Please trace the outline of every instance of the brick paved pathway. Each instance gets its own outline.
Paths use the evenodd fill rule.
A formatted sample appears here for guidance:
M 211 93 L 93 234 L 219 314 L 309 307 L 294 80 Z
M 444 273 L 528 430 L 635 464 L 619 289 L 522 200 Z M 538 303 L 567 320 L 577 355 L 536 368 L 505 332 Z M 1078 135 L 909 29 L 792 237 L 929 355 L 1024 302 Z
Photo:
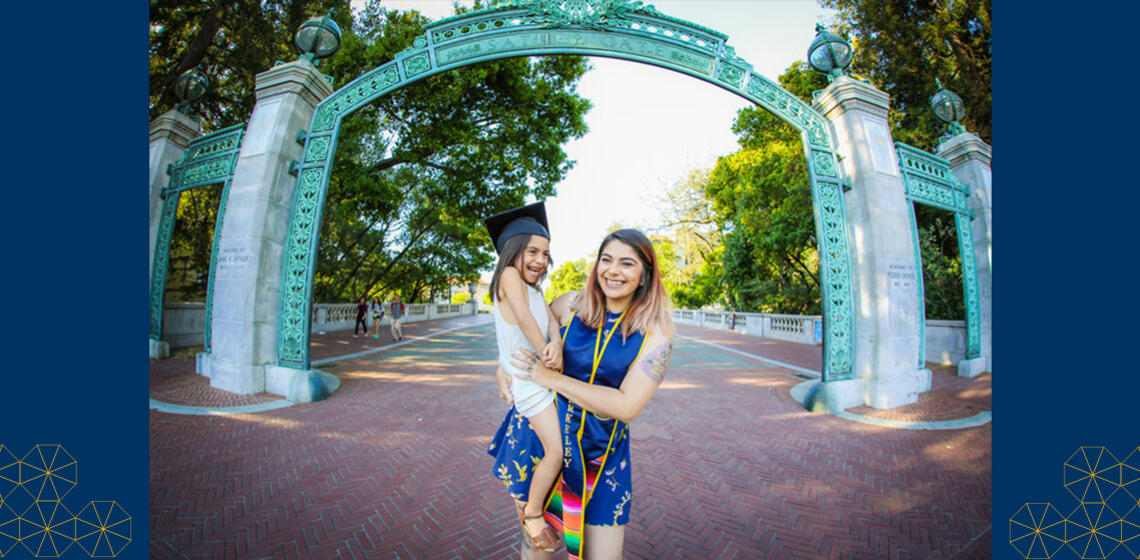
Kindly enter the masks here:
M 478 318 L 406 325 L 408 338 L 434 334 L 433 338 L 321 366 L 341 379 L 341 388 L 327 401 L 246 415 L 186 416 L 151 411 L 151 513 L 149 533 L 152 558 L 517 558 L 517 523 L 507 494 L 490 473 L 491 459 L 484 450 L 507 409 L 494 387 L 493 328 Z M 787 391 L 802 380 L 787 369 L 768 365 L 688 339 L 678 338 L 673 365 L 663 386 L 633 426 L 634 506 L 626 541 L 626 558 L 988 559 L 990 542 L 990 424 L 961 430 L 921 431 L 885 428 L 804 412 Z M 935 394 L 903 411 L 870 411 L 908 418 L 950 415 L 944 403 L 988 408 L 989 379 L 960 380 L 945 371 L 935 371 Z M 818 348 L 682 326 L 679 333 L 758 355 L 766 345 L 774 360 L 818 370 Z M 178 385 L 202 406 L 217 405 L 190 368 L 152 361 L 152 391 L 175 399 Z M 364 351 L 392 343 L 334 333 L 314 339 L 313 360 Z

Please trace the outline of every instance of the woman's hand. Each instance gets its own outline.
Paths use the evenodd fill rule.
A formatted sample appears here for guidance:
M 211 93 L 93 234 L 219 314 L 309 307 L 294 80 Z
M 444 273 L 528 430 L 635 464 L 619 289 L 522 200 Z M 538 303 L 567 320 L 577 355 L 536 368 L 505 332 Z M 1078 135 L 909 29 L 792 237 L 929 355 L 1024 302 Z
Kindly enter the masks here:
M 513 404 L 513 396 L 510 388 L 511 386 L 511 375 L 506 372 L 500 365 L 497 369 L 496 373 L 498 388 L 500 397 L 508 402 L 508 404 Z
M 534 352 L 528 349 L 519 349 L 512 357 L 512 364 L 517 368 L 522 370 L 522 374 L 515 374 L 518 378 L 529 380 L 544 386 L 548 386 L 549 376 L 557 376 L 559 373 L 550 369 L 543 364 L 539 356 Z
M 554 338 L 544 347 L 542 355 L 542 363 L 551 369 L 560 371 L 562 368 L 562 348 L 560 340 Z

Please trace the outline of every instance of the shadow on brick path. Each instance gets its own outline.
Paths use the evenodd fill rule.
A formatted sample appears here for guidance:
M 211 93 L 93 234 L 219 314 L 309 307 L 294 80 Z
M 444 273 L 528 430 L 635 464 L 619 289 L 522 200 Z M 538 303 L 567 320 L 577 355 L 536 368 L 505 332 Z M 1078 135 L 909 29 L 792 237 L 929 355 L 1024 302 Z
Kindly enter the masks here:
M 149 535 L 152 558 L 517 558 L 518 534 L 510 498 L 490 472 L 491 459 L 484 451 L 508 407 L 498 396 L 494 378 L 494 334 L 486 316 L 406 325 L 409 344 L 370 353 L 392 341 L 352 338 L 350 332 L 313 337 L 313 360 L 340 355 L 358 355 L 321 366 L 341 379 L 342 386 L 329 400 L 246 415 L 186 416 L 151 411 L 151 511 Z M 807 413 L 789 395 L 789 388 L 804 380 L 783 369 L 680 337 L 666 382 L 632 426 L 634 501 L 626 539 L 626 558 L 815 558 L 836 559 L 989 558 L 991 425 L 958 430 L 926 431 L 892 429 Z M 959 380 L 948 371 L 935 371 L 935 390 L 945 394 L 914 405 L 903 417 L 947 416 L 945 402 L 960 400 L 956 406 L 989 407 L 989 380 Z M 813 346 L 790 347 L 727 332 L 681 327 L 681 334 L 759 355 L 767 345 L 777 361 L 810 368 Z M 173 384 L 184 384 L 193 399 L 211 400 L 207 381 L 188 368 L 152 361 L 152 390 L 177 398 Z

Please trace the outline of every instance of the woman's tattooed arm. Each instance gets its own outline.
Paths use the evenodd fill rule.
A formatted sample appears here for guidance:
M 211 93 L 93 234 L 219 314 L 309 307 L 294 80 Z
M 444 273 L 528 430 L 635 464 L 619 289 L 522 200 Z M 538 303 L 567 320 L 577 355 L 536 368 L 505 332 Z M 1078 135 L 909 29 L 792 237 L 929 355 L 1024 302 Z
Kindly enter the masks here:
M 651 378 L 657 384 L 662 383 L 673 352 L 672 342 L 665 344 L 656 347 L 649 352 L 646 359 L 642 361 L 642 372 Z

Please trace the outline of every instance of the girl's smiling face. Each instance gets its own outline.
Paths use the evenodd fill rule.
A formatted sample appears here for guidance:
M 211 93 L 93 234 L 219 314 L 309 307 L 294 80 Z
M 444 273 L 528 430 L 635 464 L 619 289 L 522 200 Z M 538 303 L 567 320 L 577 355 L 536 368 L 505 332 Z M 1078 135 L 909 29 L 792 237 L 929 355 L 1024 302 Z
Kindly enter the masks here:
M 615 312 L 624 310 L 629 304 L 635 292 L 642 282 L 644 267 L 635 249 L 629 245 L 618 240 L 613 240 L 603 248 L 596 264 L 597 280 L 603 293 L 607 299 L 607 308 Z
M 515 264 L 525 282 L 531 285 L 536 285 L 547 269 L 550 263 L 549 240 L 543 236 L 531 235 L 522 253 L 518 258 Z

